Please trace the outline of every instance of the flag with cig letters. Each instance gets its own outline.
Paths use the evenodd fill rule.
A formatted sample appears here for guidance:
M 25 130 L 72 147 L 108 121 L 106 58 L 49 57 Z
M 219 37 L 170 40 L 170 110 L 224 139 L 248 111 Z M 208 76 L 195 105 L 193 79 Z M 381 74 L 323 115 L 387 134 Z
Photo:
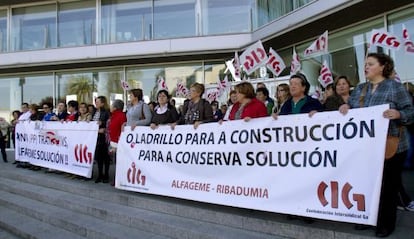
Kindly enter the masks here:
M 295 48 L 293 48 L 293 54 L 291 64 L 290 74 L 292 75 L 295 74 L 301 70 L 301 65 L 299 57 L 296 52 Z
M 240 80 L 241 72 L 240 64 L 240 60 L 238 54 L 237 50 L 236 52 L 235 50 L 235 54 L 233 62 L 234 72 L 234 79 Z
M 383 30 L 373 29 L 371 33 L 370 47 L 374 46 L 378 46 L 389 49 L 393 50 L 397 50 L 400 48 L 401 44 L 399 37 L 389 32 Z
M 255 70 L 264 65 L 267 63 L 268 57 L 264 48 L 261 41 L 259 39 L 259 41 L 249 47 L 244 51 L 240 57 L 240 61 L 243 68 L 246 73 L 249 74 L 253 73 Z
M 414 43 L 411 41 L 410 36 L 408 32 L 408 30 L 405 25 L 406 24 L 402 24 L 403 32 L 404 48 L 406 53 L 413 54 L 414 54 Z
M 212 101 L 216 101 L 217 99 L 220 95 L 220 93 L 219 88 L 214 88 L 207 90 L 207 92 L 205 93 L 206 97 L 205 98 L 211 103 Z
M 130 87 L 127 81 L 123 80 L 121 80 L 121 87 L 125 90 L 130 90 Z
M 312 55 L 318 53 L 328 53 L 328 31 L 326 31 L 314 41 L 304 52 L 304 56 L 307 56 Z
M 163 90 L 167 90 L 168 92 L 168 88 L 166 84 L 165 79 L 161 76 L 159 76 L 157 83 L 158 81 L 158 91 Z
M 266 65 L 266 66 L 276 77 L 280 75 L 280 74 L 286 67 L 286 66 L 283 60 L 278 53 L 271 48 L 269 50 L 269 59 Z
M 220 80 L 218 77 L 218 86 L 219 96 L 223 94 L 226 90 L 230 88 L 230 83 L 229 83 L 227 75 L 222 79 L 224 80 Z
M 189 94 L 189 90 L 181 81 L 177 81 L 176 92 L 176 97 L 187 97 Z
M 326 86 L 334 82 L 332 74 L 326 61 L 326 59 L 323 63 L 323 64 L 320 71 L 319 81 L 324 89 Z

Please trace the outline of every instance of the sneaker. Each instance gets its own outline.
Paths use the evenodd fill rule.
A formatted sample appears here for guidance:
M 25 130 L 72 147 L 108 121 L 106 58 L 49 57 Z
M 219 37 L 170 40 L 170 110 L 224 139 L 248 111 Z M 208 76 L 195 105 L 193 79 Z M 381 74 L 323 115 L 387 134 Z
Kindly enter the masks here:
M 408 206 L 405 207 L 406 210 L 414 212 L 414 201 L 411 201 Z

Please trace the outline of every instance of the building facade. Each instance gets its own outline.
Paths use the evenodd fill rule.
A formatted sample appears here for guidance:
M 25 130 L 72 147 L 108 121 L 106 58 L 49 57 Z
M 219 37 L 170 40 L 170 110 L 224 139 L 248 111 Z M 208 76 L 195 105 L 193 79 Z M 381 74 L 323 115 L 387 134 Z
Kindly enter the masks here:
M 372 29 L 382 29 L 402 37 L 402 24 L 406 27 L 414 40 L 414 3 L 410 0 L 264 0 L 57 0 L 50 1 L 14 0 L 1 0 L 0 8 L 0 115 L 9 120 L 11 111 L 19 109 L 22 102 L 39 104 L 44 101 L 57 101 L 75 99 L 81 102 L 92 103 L 94 96 L 104 95 L 112 100 L 118 98 L 126 100 L 127 94 L 121 86 L 121 81 L 127 81 L 131 86 L 143 89 L 146 101 L 153 100 L 157 89 L 157 79 L 161 76 L 165 79 L 170 92 L 174 95 L 177 82 L 182 82 L 188 86 L 195 82 L 200 82 L 213 87 L 218 79 L 230 74 L 226 69 L 225 61 L 233 58 L 235 51 L 241 52 L 250 45 L 261 39 L 266 49 L 272 47 L 281 55 L 288 66 L 291 61 L 294 47 L 301 58 L 303 72 L 309 77 L 313 90 L 318 84 L 317 79 L 323 60 L 327 61 L 334 76 L 347 75 L 354 85 L 364 81 L 364 58 L 367 51 Z M 373 50 L 389 53 L 395 60 L 397 72 L 403 82 L 414 82 L 414 55 L 407 54 L 402 50 L 394 51 L 378 48 Z M 304 58 L 303 52 L 324 30 L 329 30 L 329 54 Z M 274 78 L 270 72 L 258 71 L 248 76 L 253 82 L 264 81 L 273 92 L 280 79 L 285 79 L 289 72 L 287 67 L 279 78 Z M 226 102 L 225 94 L 219 101 Z

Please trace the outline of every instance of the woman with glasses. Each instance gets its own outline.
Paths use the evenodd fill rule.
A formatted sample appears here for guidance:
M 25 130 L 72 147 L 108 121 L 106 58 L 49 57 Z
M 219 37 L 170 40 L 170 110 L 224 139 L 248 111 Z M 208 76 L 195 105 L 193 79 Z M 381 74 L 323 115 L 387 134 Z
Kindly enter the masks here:
M 283 105 L 291 96 L 289 90 L 289 85 L 285 83 L 282 83 L 277 86 L 276 96 L 275 94 L 276 102 L 275 106 L 273 109 L 273 113 L 280 113 L 280 111 Z
M 56 115 L 53 111 L 53 104 L 49 102 L 44 102 L 42 106 L 44 112 L 43 121 L 54 121 L 56 116 Z

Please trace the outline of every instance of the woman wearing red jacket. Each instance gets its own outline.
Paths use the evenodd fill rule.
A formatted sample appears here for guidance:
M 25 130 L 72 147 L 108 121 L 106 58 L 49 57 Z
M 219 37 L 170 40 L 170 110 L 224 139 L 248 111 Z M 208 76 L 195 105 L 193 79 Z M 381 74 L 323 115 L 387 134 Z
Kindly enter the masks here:
M 230 120 L 245 119 L 243 120 L 248 121 L 252 118 L 267 117 L 267 109 L 264 103 L 256 99 L 256 95 L 253 87 L 251 83 L 247 82 L 243 82 L 235 86 L 237 101 L 232 108 L 230 112 L 229 119 Z
M 110 146 L 110 153 L 114 153 L 116 150 L 117 145 L 122 129 L 122 125 L 127 121 L 126 116 L 126 115 L 123 111 L 124 106 L 124 102 L 122 100 L 116 99 L 112 104 L 111 111 L 111 115 L 108 128 L 109 132 Z

